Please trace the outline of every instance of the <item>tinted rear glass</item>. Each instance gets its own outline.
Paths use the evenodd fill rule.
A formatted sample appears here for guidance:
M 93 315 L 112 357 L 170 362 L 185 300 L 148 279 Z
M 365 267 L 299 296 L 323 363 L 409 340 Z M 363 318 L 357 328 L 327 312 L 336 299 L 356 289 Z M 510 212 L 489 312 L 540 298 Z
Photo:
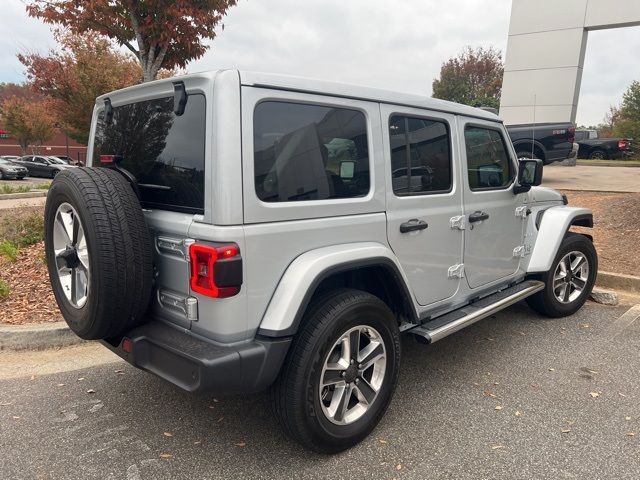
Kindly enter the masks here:
M 169 97 L 114 107 L 112 123 L 106 124 L 103 111 L 99 116 L 96 128 L 93 158 L 93 165 L 100 165 L 100 155 L 119 155 L 123 157 L 121 166 L 136 176 L 141 194 L 141 202 L 144 207 L 203 214 L 204 208 L 205 123 L 206 105 L 204 94 L 190 94 L 183 116 L 176 116 L 173 111 L 174 104 L 173 97 Z

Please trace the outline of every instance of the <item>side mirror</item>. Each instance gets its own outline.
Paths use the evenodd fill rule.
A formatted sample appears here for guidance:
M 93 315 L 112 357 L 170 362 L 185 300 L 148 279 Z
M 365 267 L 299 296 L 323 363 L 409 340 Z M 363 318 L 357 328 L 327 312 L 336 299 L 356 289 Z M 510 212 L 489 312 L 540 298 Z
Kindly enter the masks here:
M 543 164 L 542 160 L 536 159 L 519 159 L 518 184 L 514 188 L 514 193 L 518 194 L 528 192 L 532 186 L 536 186 L 541 185 L 542 181 L 543 168 Z

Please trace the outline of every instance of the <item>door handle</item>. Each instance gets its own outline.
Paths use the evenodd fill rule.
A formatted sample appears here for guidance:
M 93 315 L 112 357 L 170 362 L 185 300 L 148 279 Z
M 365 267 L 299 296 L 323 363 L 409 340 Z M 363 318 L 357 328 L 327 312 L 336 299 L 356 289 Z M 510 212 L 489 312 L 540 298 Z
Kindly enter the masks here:
M 470 223 L 474 223 L 486 220 L 489 218 L 489 214 L 479 211 L 477 211 L 469 215 L 469 221 Z
M 428 223 L 424 221 L 416 219 L 412 219 L 400 225 L 400 233 L 407 233 L 415 231 L 419 231 L 424 230 L 428 228 Z

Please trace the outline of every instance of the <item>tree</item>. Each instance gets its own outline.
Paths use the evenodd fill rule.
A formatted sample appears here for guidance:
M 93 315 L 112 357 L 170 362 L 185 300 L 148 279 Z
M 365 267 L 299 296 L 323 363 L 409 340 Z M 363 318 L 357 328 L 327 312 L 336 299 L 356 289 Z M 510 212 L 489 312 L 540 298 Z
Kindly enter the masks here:
M 230 7 L 236 5 L 236 0 L 93 0 L 89 3 L 76 0 L 30 0 L 27 6 L 27 12 L 31 16 L 40 18 L 47 23 L 60 25 L 77 34 L 96 32 L 112 39 L 135 54 L 143 70 L 143 82 L 154 80 L 161 68 L 172 69 L 185 67 L 189 61 L 201 57 L 209 47 L 202 40 L 216 38 L 216 28 Z
M 27 152 L 28 147 L 32 147 L 33 151 L 37 151 L 39 146 L 54 136 L 55 122 L 50 106 L 46 100 L 42 100 L 36 101 L 23 98 L 17 96 L 13 96 L 2 103 L 0 109 L 5 127 L 16 140 L 22 149 L 23 153 Z
M 478 107 L 483 106 L 499 109 L 504 70 L 501 53 L 492 47 L 486 49 L 482 47 L 474 49 L 468 46 L 456 57 L 450 59 L 441 66 L 440 78 L 433 80 L 433 97 Z
M 640 81 L 634 81 L 629 87 L 623 96 L 623 101 L 618 111 L 618 115 L 614 120 L 615 122 L 613 132 L 615 136 L 625 138 L 632 138 L 636 140 L 640 140 Z
M 90 34 L 76 35 L 69 33 L 57 33 L 57 40 L 63 45 L 60 52 L 51 51 L 47 56 L 36 54 L 22 54 L 17 56 L 27 69 L 27 78 L 34 90 L 52 100 L 50 104 L 62 129 L 72 138 L 85 145 L 88 141 L 92 114 L 95 98 L 105 93 L 139 83 L 142 79 L 142 71 L 136 60 L 130 55 L 121 53 L 107 38 Z

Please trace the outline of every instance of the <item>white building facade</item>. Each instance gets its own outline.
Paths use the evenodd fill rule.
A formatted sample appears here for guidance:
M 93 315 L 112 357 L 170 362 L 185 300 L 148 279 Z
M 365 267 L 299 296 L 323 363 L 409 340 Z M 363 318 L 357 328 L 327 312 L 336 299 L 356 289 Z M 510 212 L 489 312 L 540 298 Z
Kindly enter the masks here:
M 505 71 L 501 102 L 500 114 L 507 125 L 535 123 L 564 122 L 575 122 L 589 31 L 640 25 L 640 0 L 513 0 L 508 44 L 505 60 Z

